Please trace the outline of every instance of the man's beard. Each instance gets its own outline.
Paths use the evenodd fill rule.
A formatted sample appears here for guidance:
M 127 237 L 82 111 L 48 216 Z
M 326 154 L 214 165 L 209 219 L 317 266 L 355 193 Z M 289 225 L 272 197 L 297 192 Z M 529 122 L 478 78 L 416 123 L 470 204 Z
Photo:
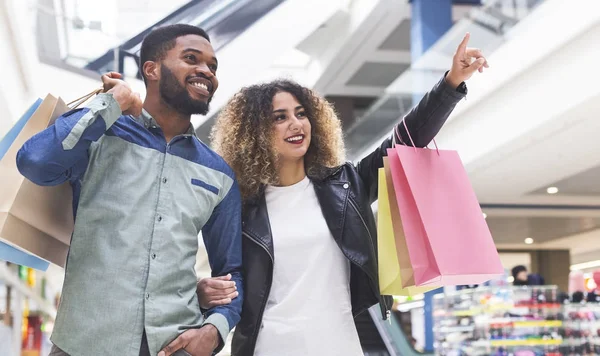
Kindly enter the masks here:
M 205 102 L 201 100 L 196 100 L 192 98 L 186 88 L 180 84 L 171 70 L 169 70 L 167 66 L 161 64 L 161 78 L 159 82 L 159 90 L 162 100 L 178 112 L 187 115 L 191 115 L 195 114 L 206 115 L 209 110 L 209 104 L 212 98 L 212 96 Z

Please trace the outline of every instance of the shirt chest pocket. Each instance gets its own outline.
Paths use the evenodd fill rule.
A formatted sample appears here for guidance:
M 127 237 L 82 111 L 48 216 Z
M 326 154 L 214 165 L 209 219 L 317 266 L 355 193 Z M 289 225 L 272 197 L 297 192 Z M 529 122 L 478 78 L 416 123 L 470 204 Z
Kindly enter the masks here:
M 191 194 L 188 198 L 190 199 L 190 203 L 195 206 L 193 214 L 198 218 L 201 225 L 202 225 L 208 220 L 214 209 L 218 204 L 220 200 L 220 189 L 216 186 L 198 178 L 191 178 L 187 183 L 190 189 Z
M 172 211 L 180 220 L 183 225 L 194 229 L 198 231 L 206 224 L 220 200 L 220 189 L 216 186 L 205 181 L 199 178 L 191 178 L 188 174 L 187 178 L 176 179 L 177 184 L 169 187 L 173 195 L 172 204 Z
M 219 194 L 219 189 L 216 187 L 199 179 L 192 178 L 190 183 L 194 186 L 194 190 L 200 190 L 202 189 L 212 193 L 216 196 L 220 195 Z M 197 188 L 202 188 L 200 189 Z

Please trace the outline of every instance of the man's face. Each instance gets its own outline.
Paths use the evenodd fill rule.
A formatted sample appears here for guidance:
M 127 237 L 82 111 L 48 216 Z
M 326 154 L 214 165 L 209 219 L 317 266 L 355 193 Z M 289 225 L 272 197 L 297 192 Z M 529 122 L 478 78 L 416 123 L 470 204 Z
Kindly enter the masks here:
M 211 44 L 203 37 L 196 35 L 186 35 L 176 39 L 176 45 L 168 51 L 165 58 L 160 65 L 160 73 L 159 90 L 162 100 L 180 113 L 187 115 L 197 114 L 206 115 L 209 109 L 209 104 L 218 86 L 218 81 L 216 77 L 217 61 Z

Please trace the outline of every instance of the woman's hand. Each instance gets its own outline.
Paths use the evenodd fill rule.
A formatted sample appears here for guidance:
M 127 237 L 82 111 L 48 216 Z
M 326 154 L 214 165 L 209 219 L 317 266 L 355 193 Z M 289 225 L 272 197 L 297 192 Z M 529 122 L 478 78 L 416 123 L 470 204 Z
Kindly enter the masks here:
M 452 67 L 446 77 L 446 82 L 454 88 L 457 88 L 462 82 L 467 80 L 478 70 L 481 74 L 484 68 L 489 68 L 487 61 L 482 52 L 476 48 L 469 48 L 467 47 L 470 36 L 468 32 L 458 47 L 453 59 Z
M 238 296 L 237 287 L 234 281 L 231 281 L 231 274 L 226 276 L 200 279 L 197 284 L 197 294 L 201 308 L 208 309 L 218 306 L 230 304 L 232 300 Z

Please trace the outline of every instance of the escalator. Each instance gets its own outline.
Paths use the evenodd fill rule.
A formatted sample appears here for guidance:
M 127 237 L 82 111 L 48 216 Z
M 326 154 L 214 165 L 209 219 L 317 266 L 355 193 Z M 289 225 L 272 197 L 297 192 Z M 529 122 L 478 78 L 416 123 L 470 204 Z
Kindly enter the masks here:
M 345 132 L 346 147 L 348 156 L 351 161 L 356 161 L 367 155 L 387 137 L 399 119 L 403 117 L 444 74 L 452 60 L 456 47 L 466 32 L 470 32 L 473 39 L 477 38 L 481 44 L 480 49 L 489 56 L 506 42 L 510 40 L 510 30 L 538 8 L 545 0 L 489 0 L 481 2 L 482 6 L 473 7 L 467 15 L 458 21 L 440 39 L 393 82 L 387 88 L 384 94 L 375 101 Z
M 246 30 L 267 13 L 285 0 L 263 0 L 259 1 L 245 0 L 197 0 L 191 1 L 130 39 L 117 48 L 107 51 L 104 55 L 88 64 L 85 68 L 100 73 L 118 68 L 122 73 L 125 58 L 130 57 L 134 59 L 135 63 L 139 63 L 139 52 L 143 38 L 154 28 L 177 23 L 185 23 L 203 28 L 209 35 L 213 48 L 217 51 L 225 46 Z M 138 70 L 138 79 L 142 78 Z M 118 61 L 116 67 L 114 61 Z
M 139 68 L 139 51 L 144 38 L 153 28 L 178 23 L 189 24 L 203 28 L 210 36 L 213 47 L 216 51 L 223 48 L 272 10 L 286 0 L 190 0 L 158 21 L 153 23 L 138 33 L 134 34 L 117 46 L 104 47 L 105 53 L 96 58 L 84 59 L 76 57 L 64 43 L 69 43 L 70 36 L 76 36 L 76 31 L 81 30 L 78 26 L 84 26 L 71 19 L 66 19 L 64 12 L 64 2 L 62 11 L 52 0 L 41 0 L 38 6 L 37 18 L 38 26 L 38 56 L 42 62 L 64 69 L 96 78 L 98 73 L 104 73 L 108 71 L 116 71 L 125 74 L 125 66 L 133 65 L 136 69 L 128 68 L 128 73 L 136 73 L 136 78 L 141 79 Z M 93 46 L 102 46 L 96 42 Z
M 370 313 L 365 312 L 360 314 L 354 319 L 357 330 L 363 351 L 366 356 L 390 356 L 385 343 L 375 323 L 370 314 Z
M 385 349 L 381 350 L 379 345 L 377 350 L 373 350 L 380 353 L 367 353 L 368 349 L 363 346 L 366 356 L 374 355 L 407 356 L 431 356 L 434 354 L 423 353 L 416 351 L 409 342 L 397 319 L 393 314 L 388 320 L 382 320 L 378 305 L 369 309 L 368 313 L 362 314 L 370 319 L 370 324 L 379 332 L 379 338 L 382 342 Z M 372 345 L 376 337 L 370 336 L 365 341 Z M 363 335 L 368 327 L 362 325 Z M 359 321 L 360 315 L 357 319 L 357 328 L 359 328 Z M 360 328 L 359 333 L 362 343 L 363 341 Z M 367 324 L 365 320 L 360 324 Z

